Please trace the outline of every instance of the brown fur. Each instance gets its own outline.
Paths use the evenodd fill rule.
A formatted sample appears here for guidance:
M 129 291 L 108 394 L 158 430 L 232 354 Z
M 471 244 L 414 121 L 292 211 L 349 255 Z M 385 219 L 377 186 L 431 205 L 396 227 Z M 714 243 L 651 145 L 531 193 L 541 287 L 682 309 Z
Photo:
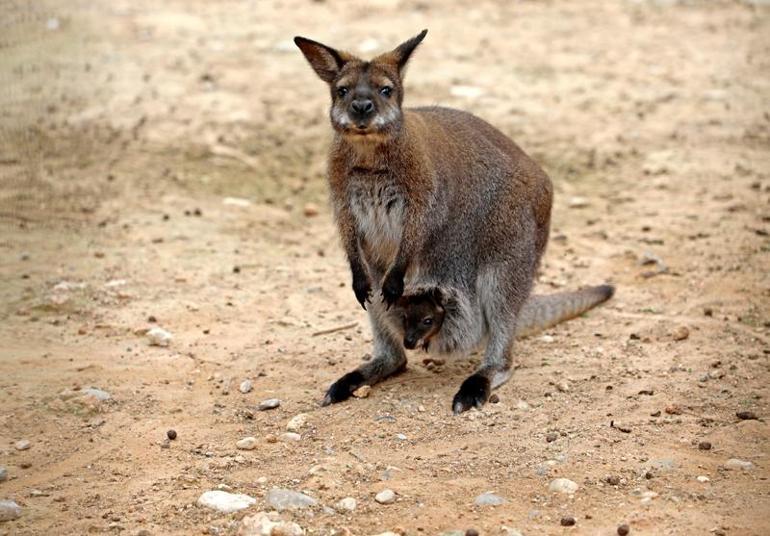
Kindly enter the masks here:
M 426 31 L 389 52 L 367 62 L 301 37 L 294 39 L 315 71 L 330 86 L 332 101 L 330 117 L 336 133 L 330 154 L 328 178 L 336 221 L 353 276 L 353 289 L 365 309 L 372 290 L 380 290 L 384 304 L 375 296 L 369 307 L 375 344 L 373 360 L 337 381 L 326 394 L 325 404 L 344 400 L 361 383 L 374 383 L 404 368 L 406 361 L 398 330 L 384 312 L 402 296 L 405 282 L 445 283 L 459 288 L 472 299 L 480 302 L 489 339 L 483 366 L 461 386 L 453 404 L 456 413 L 484 403 L 491 389 L 506 381 L 510 373 L 515 320 L 530 291 L 535 272 L 547 243 L 553 190 L 549 178 L 516 144 L 483 120 L 465 112 L 439 107 L 402 110 L 404 66 Z

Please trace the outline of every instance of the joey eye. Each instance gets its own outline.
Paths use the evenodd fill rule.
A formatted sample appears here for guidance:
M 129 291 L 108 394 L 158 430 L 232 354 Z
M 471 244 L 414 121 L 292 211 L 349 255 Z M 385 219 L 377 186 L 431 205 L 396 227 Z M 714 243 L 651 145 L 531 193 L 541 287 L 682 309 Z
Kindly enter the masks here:
M 392 93 L 392 88 L 388 86 L 387 86 L 380 88 L 380 94 L 386 98 L 390 97 Z
M 428 317 L 428 318 L 423 319 L 422 323 L 426 326 L 429 326 L 433 324 L 433 319 Z
M 346 87 L 341 87 L 337 88 L 337 93 L 339 97 L 345 97 L 348 93 L 348 88 Z

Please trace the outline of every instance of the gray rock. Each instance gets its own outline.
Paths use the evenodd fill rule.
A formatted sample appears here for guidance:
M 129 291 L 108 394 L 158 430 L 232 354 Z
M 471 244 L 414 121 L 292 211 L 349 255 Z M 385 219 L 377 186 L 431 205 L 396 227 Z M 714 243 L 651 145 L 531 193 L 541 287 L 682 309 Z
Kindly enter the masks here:
M 725 464 L 725 466 L 732 469 L 751 470 L 754 468 L 754 464 L 751 462 L 733 458 L 728 460 Z
M 496 506 L 504 504 L 507 502 L 504 498 L 497 495 L 491 492 L 485 492 L 475 498 L 474 503 L 477 506 Z
M 253 385 L 251 381 L 247 379 L 240 383 L 239 390 L 242 394 L 246 394 L 252 391 L 253 387 Z
M 19 518 L 21 515 L 21 509 L 18 504 L 11 500 L 0 500 L 0 522 L 10 521 Z
M 234 494 L 219 490 L 214 490 L 205 492 L 200 496 L 197 502 L 200 506 L 204 506 L 223 513 L 230 513 L 245 509 L 256 503 L 256 499 L 244 494 Z
M 25 439 L 23 439 L 16 442 L 15 445 L 16 450 L 22 451 L 27 450 L 31 448 L 31 442 Z
M 266 497 L 267 503 L 273 508 L 278 511 L 301 509 L 318 504 L 316 499 L 302 493 L 286 489 L 278 488 L 272 488 L 268 493 Z
M 549 485 L 549 491 L 562 493 L 567 494 L 573 494 L 579 489 L 579 485 L 573 481 L 565 478 L 555 478 Z
M 8 478 L 8 473 L 6 468 L 2 466 L 0 466 L 0 482 L 6 481 Z
M 277 408 L 280 406 L 281 402 L 279 399 L 274 398 L 270 399 L 267 399 L 261 402 L 258 406 L 258 410 L 264 411 Z
M 375 497 L 375 501 L 381 504 L 391 504 L 395 502 L 396 496 L 395 492 L 389 489 L 385 489 L 377 493 Z
M 671 459 L 660 459 L 658 460 L 654 460 L 650 463 L 649 468 L 661 472 L 669 472 L 675 470 L 679 464 L 675 460 Z

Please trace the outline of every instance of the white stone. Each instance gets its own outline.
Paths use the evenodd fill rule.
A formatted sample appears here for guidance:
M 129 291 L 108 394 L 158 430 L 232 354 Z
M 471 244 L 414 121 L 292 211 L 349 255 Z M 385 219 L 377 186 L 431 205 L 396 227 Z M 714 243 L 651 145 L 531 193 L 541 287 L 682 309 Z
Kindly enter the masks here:
M 239 390 L 242 394 L 246 394 L 250 392 L 253 388 L 252 382 L 247 379 L 240 383 Z
M 698 476 L 697 479 L 697 481 L 702 483 L 706 483 L 710 481 L 709 477 L 705 476 Z
M 337 509 L 351 512 L 355 510 L 357 506 L 357 502 L 355 498 L 347 497 L 340 500 L 336 505 Z
M 31 442 L 25 439 L 21 440 L 17 441 L 14 446 L 15 446 L 16 450 L 22 451 L 27 450 L 31 448 Z
M 155 346 L 168 347 L 173 337 L 171 333 L 157 326 L 155 326 L 148 331 L 146 335 L 148 339 L 151 346 Z
M 99 401 L 106 401 L 111 399 L 111 394 L 103 390 L 96 388 L 91 387 L 81 390 L 82 396 L 92 396 Z
M 523 411 L 526 411 L 530 409 L 530 405 L 525 401 L 523 400 L 518 400 L 516 404 L 516 408 Z
M 287 431 L 292 432 L 299 432 L 307 424 L 308 414 L 300 413 L 289 420 L 286 427 Z
M 391 504 L 395 502 L 396 496 L 395 492 L 389 489 L 385 489 L 377 493 L 375 497 L 375 501 L 381 504 Z
M 224 205 L 230 206 L 234 206 L 244 208 L 251 206 L 251 201 L 247 199 L 243 198 L 231 197 L 225 197 L 222 201 Z
M 0 467 L 0 482 L 6 481 L 8 477 L 7 469 L 5 467 L 1 466 Z
M 726 467 L 733 469 L 750 470 L 754 468 L 754 464 L 751 462 L 738 459 L 729 459 L 725 464 Z
M 504 525 L 500 527 L 502 528 L 501 529 L 503 536 L 524 536 L 524 534 L 519 530 L 515 528 L 511 528 Z
M 584 208 L 590 205 L 588 198 L 575 196 L 569 198 L 567 203 L 569 208 Z
M 235 494 L 219 490 L 211 490 L 203 493 L 197 501 L 198 505 L 213 509 L 223 513 L 231 513 L 245 509 L 256 503 L 256 499 L 244 494 Z
M 555 478 L 549 485 L 549 490 L 553 492 L 557 492 L 567 494 L 573 494 L 579 489 L 579 485 L 573 481 L 565 478 Z
M 254 436 L 250 436 L 242 439 L 236 442 L 236 447 L 241 450 L 252 450 L 256 448 L 257 444 L 257 440 Z
M 301 435 L 297 433 L 293 432 L 286 432 L 282 434 L 279 437 L 282 441 L 297 442 L 301 440 Z
M 18 504 L 11 500 L 0 500 L 0 522 L 10 521 L 16 519 L 21 516 L 21 509 Z

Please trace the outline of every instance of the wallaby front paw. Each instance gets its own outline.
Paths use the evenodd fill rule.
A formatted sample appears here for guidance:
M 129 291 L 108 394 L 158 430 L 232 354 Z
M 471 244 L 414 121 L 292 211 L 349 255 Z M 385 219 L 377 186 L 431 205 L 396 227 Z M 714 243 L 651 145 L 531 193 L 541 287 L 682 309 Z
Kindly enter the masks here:
M 357 300 L 360 303 L 364 310 L 366 310 L 366 303 L 370 300 L 371 286 L 368 280 L 364 275 L 359 277 L 354 277 L 352 286 Z
M 459 414 L 472 408 L 473 407 L 480 408 L 485 404 L 489 397 L 491 390 L 490 382 L 488 378 L 479 374 L 473 374 L 464 381 L 459 390 L 454 397 L 452 405 L 454 414 Z
M 404 289 L 404 273 L 397 270 L 391 270 L 385 277 L 382 287 L 382 292 L 383 302 L 386 303 L 388 309 L 397 302 L 399 298 L 403 295 Z
M 346 400 L 352 395 L 353 391 L 365 383 L 365 377 L 358 371 L 354 371 L 344 375 L 331 385 L 322 402 L 322 406 L 326 406 Z

